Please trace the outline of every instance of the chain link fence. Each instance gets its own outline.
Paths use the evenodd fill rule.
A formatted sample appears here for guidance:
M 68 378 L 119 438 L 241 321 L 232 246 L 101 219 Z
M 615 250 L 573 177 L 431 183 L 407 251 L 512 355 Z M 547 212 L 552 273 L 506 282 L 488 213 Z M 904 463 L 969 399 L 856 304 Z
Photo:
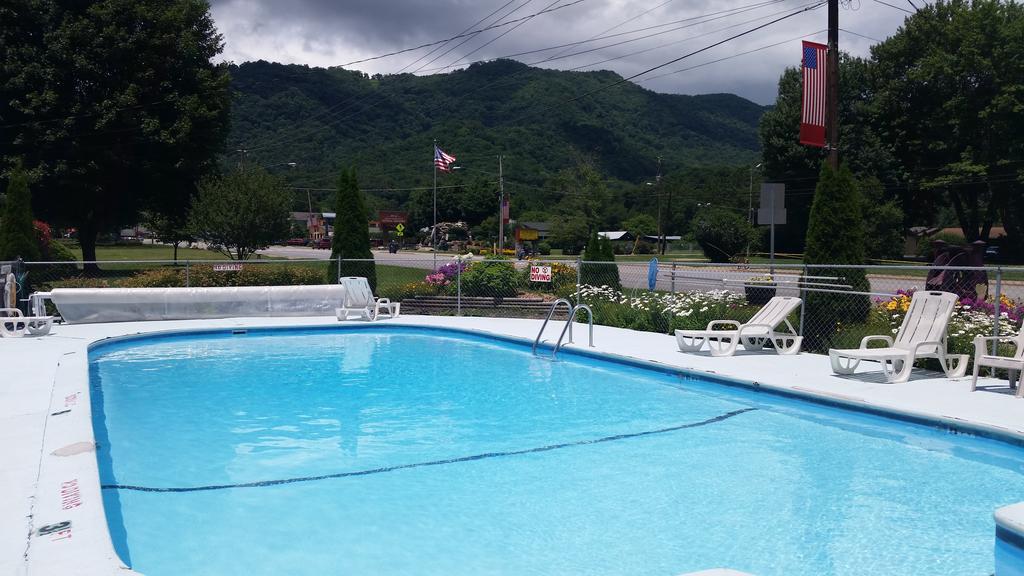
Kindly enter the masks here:
M 951 352 L 970 353 L 974 335 L 1013 335 L 1019 331 L 1024 308 L 1024 268 L 1002 267 L 977 268 L 910 266 L 816 266 L 796 264 L 758 265 L 712 264 L 693 262 L 589 262 L 565 259 L 535 260 L 486 260 L 421 253 L 408 255 L 378 255 L 375 260 L 250 260 L 243 263 L 221 260 L 66 262 L 8 262 L 16 279 L 18 299 L 23 308 L 30 293 L 65 287 L 175 287 L 287 285 L 335 283 L 341 275 L 369 276 L 376 295 L 402 303 L 403 314 L 544 318 L 557 298 L 591 306 L 595 323 L 670 334 L 676 329 L 702 329 L 712 320 L 748 321 L 772 296 L 800 297 L 804 303 L 789 319 L 795 331 L 804 336 L 804 351 L 823 352 L 830 347 L 857 347 L 864 336 L 897 332 L 914 290 L 933 289 L 957 292 L 962 298 L 949 329 Z M 566 317 L 564 307 L 556 317 Z

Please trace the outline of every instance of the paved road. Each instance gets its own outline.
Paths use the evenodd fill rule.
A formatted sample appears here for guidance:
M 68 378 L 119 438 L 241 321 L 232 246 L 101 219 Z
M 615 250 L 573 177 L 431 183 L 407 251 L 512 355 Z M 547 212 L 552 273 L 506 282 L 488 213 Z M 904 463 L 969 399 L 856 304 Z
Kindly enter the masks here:
M 733 267 L 687 267 L 677 266 L 675 282 L 673 282 L 671 265 L 661 264 L 656 289 L 668 291 L 728 289 L 738 291 L 749 277 L 765 273 L 764 268 L 755 268 L 750 271 L 741 271 Z M 408 250 L 393 254 L 383 250 L 373 250 L 373 256 L 378 263 L 429 270 L 433 268 L 435 260 L 433 253 Z M 871 290 L 879 296 L 895 293 L 899 289 L 924 289 L 924 277 L 895 276 L 890 274 L 868 274 Z M 648 285 L 648 263 L 644 262 L 617 263 L 622 284 L 625 288 L 646 289 Z M 274 246 L 262 251 L 264 255 L 292 259 L 328 259 L 331 251 L 306 247 Z M 797 273 L 778 269 L 775 276 L 779 283 L 778 295 L 797 295 Z M 1002 293 L 1016 300 L 1024 300 L 1024 281 L 1003 281 Z M 438 254 L 436 260 L 437 266 L 449 261 L 452 255 Z M 824 286 L 831 283 L 841 284 L 840 280 L 818 279 L 823 288 L 842 288 Z M 526 266 L 526 262 L 517 262 L 517 266 Z M 990 282 L 990 290 L 994 291 L 994 282 Z M 474 256 L 477 261 L 483 258 Z

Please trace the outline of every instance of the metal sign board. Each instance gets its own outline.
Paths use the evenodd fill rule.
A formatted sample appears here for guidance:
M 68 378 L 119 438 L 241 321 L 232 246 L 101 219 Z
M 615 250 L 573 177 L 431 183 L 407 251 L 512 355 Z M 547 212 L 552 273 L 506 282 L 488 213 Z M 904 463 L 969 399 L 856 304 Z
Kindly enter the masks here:
M 551 266 L 530 266 L 530 282 L 544 282 L 551 283 Z
M 768 225 L 775 224 L 779 225 L 786 224 L 785 195 L 785 183 L 763 183 L 761 188 L 760 199 L 760 207 L 758 211 L 758 225 Z
M 773 224 L 778 225 L 782 225 L 786 224 L 786 215 L 787 213 L 785 209 L 775 209 L 774 221 L 772 217 L 771 210 L 764 208 L 758 209 L 758 225 L 769 225 Z
M 408 213 L 400 211 L 393 211 L 379 210 L 379 221 L 382 226 L 390 225 L 405 224 L 408 222 Z

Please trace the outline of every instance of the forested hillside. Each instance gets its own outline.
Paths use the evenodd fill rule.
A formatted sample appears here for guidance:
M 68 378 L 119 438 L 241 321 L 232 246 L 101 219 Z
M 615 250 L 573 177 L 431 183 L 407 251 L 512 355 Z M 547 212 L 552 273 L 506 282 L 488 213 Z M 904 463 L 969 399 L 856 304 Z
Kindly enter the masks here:
M 655 93 L 629 83 L 584 96 L 622 78 L 611 72 L 569 72 L 532 68 L 514 61 L 495 61 L 448 74 L 428 76 L 401 75 L 369 77 L 359 72 L 260 62 L 232 66 L 232 125 L 228 162 L 244 161 L 267 167 L 298 187 L 331 188 L 342 165 L 355 165 L 363 189 L 426 187 L 432 183 L 432 139 L 457 158 L 466 171 L 446 176 L 438 185 L 466 183 L 486 172 L 497 172 L 496 154 L 504 155 L 506 180 L 512 185 L 544 187 L 556 173 L 587 157 L 612 190 L 654 179 L 659 155 L 666 173 L 695 166 L 746 164 L 756 157 L 758 147 L 757 124 L 765 108 L 732 94 L 688 96 Z M 371 193 L 371 205 L 407 208 L 412 196 L 409 192 Z

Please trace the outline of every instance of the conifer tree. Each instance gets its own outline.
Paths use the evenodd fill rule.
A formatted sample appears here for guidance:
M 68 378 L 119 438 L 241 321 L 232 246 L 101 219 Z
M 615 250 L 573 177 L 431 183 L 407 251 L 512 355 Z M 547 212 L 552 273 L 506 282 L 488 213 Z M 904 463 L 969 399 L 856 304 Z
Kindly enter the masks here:
M 859 188 L 848 167 L 843 164 L 837 172 L 825 162 L 822 167 L 809 218 L 804 263 L 810 265 L 837 265 L 833 267 L 809 269 L 808 276 L 833 277 L 837 280 L 808 279 L 811 284 L 826 283 L 849 285 L 852 291 L 867 292 L 870 287 L 864 269 L 843 267 L 843 265 L 863 265 L 865 261 L 865 247 L 866 243 L 862 213 L 863 202 Z M 864 322 L 870 308 L 869 296 L 810 291 L 806 295 L 804 327 L 805 347 L 809 350 L 824 350 L 830 346 L 833 337 L 843 323 Z
M 6 194 L 6 200 L 0 222 L 0 260 L 13 260 L 19 257 L 28 261 L 39 260 L 40 256 L 39 247 L 36 239 L 31 206 L 31 195 L 26 171 L 19 165 L 12 170 L 9 179 Z
M 331 259 L 328 270 L 328 282 L 335 283 L 339 277 L 350 276 L 359 276 L 366 277 L 372 289 L 376 292 L 376 272 L 370 245 L 368 219 L 364 197 L 359 189 L 355 168 L 342 169 L 335 195 L 335 220 Z M 346 259 L 358 259 L 363 261 L 343 261 Z M 339 270 L 338 258 L 342 259 Z

